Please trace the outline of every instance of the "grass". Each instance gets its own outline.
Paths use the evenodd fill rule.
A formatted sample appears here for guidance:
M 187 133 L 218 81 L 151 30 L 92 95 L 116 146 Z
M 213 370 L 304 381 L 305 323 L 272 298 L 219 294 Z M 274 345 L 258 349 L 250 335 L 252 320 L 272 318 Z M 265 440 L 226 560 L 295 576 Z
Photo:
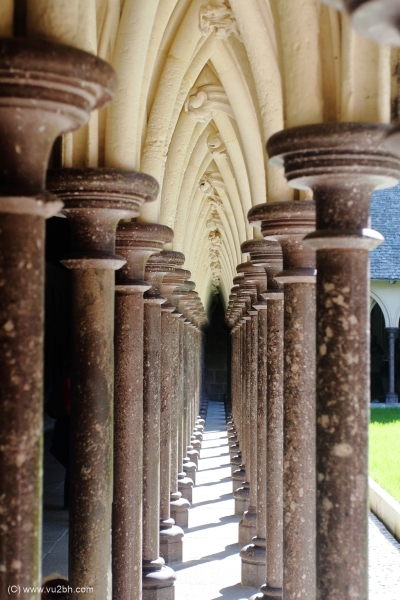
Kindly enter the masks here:
M 400 503 L 400 407 L 398 408 L 371 408 L 371 419 L 369 431 L 369 472 L 372 479 L 376 482 Z

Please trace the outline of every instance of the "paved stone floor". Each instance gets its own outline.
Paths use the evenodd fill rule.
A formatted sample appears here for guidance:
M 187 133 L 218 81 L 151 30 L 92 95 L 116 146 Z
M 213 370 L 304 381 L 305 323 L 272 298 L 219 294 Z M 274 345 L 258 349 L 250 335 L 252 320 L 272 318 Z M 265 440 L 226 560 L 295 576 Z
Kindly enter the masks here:
M 227 600 L 246 600 L 257 590 L 240 586 L 240 546 L 236 543 L 239 518 L 233 516 L 234 501 L 231 493 L 232 487 L 223 404 L 210 403 L 196 485 L 193 494 L 193 503 L 189 517 L 189 528 L 185 532 L 183 562 L 173 565 L 177 578 L 175 600 L 216 600 L 220 598 Z M 45 451 L 45 475 L 44 488 L 45 498 L 43 544 L 43 576 L 55 571 L 67 575 L 67 536 L 68 512 L 62 509 L 63 487 L 63 470 L 52 456 Z M 400 546 L 375 517 L 371 515 L 370 524 L 370 600 L 400 600 Z M 47 440 L 45 447 L 50 446 Z

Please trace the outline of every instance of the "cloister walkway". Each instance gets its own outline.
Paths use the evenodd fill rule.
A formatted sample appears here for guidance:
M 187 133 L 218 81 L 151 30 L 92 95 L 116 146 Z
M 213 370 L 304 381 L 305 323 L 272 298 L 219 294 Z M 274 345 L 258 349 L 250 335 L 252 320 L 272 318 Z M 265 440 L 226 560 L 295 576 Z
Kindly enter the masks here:
M 175 600 L 246 600 L 257 590 L 240 586 L 241 566 L 239 554 L 241 547 L 237 542 L 239 517 L 233 516 L 234 508 L 224 409 L 223 404 L 210 402 L 207 417 L 196 485 L 193 491 L 193 502 L 189 517 L 189 527 L 185 532 L 182 563 L 172 565 L 177 576 Z M 45 498 L 43 548 L 43 575 L 57 571 L 67 576 L 67 541 L 68 513 L 60 509 L 62 503 L 63 469 L 47 451 L 45 457 Z M 375 517 L 371 515 L 370 524 L 370 600 L 400 600 L 400 546 Z

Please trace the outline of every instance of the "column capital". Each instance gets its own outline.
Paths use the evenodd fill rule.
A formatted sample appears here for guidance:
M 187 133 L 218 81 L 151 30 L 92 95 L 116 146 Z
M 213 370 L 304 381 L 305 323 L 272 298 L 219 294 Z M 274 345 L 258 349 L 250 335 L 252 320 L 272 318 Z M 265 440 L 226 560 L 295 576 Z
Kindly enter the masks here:
M 149 303 L 154 303 L 163 304 L 166 300 L 161 293 L 162 282 L 165 275 L 174 271 L 174 267 L 171 261 L 171 258 L 168 254 L 160 253 L 152 255 L 147 262 L 145 273 L 145 279 L 151 287 L 144 295 L 145 300 Z M 164 243 L 171 243 L 173 238 L 173 231 L 168 227 L 159 224 L 158 229 L 161 239 L 165 240 Z
M 0 43 L 0 133 L 3 153 L 0 169 L 0 196 L 13 197 L 14 203 L 3 197 L 0 202 L 0 211 L 30 213 L 35 211 L 34 204 L 29 206 L 24 197 L 37 195 L 44 191 L 46 168 L 53 143 L 58 135 L 77 129 L 88 121 L 91 111 L 104 105 L 113 98 L 116 87 L 116 74 L 109 65 L 93 55 L 72 47 L 43 41 L 14 38 L 1 38 Z M 49 216 L 58 212 L 59 204 L 53 209 L 39 197 L 37 210 Z
M 254 239 L 241 244 L 242 252 L 250 254 L 250 260 L 253 265 L 263 267 L 266 273 L 265 287 L 258 290 L 259 295 L 266 292 L 269 289 L 278 290 L 282 288 L 281 284 L 274 279 L 276 274 L 282 270 L 282 250 L 281 246 L 278 242 L 264 239 Z
M 147 262 L 150 256 L 156 253 L 159 253 L 163 246 L 164 242 L 160 237 L 157 224 L 147 223 L 141 223 L 134 221 L 122 222 L 117 227 L 116 246 L 117 250 L 126 261 L 125 266 L 117 272 L 116 289 L 118 293 L 127 293 L 144 292 L 149 289 L 149 285 L 144 279 L 144 275 Z
M 261 288 L 265 287 L 266 279 L 265 271 L 262 267 L 258 267 L 254 265 L 249 261 L 236 266 L 237 273 L 243 273 L 244 278 L 242 283 L 240 285 L 242 294 L 249 294 L 250 298 L 250 306 L 248 309 L 248 314 L 257 314 L 257 310 L 253 309 L 253 305 L 257 302 L 258 293 Z
M 268 142 L 267 147 L 271 164 L 278 166 L 283 166 L 288 183 L 294 188 L 303 189 L 312 188 L 316 204 L 316 231 L 308 234 L 306 238 L 308 246 L 316 250 L 321 249 L 349 250 L 353 249 L 370 250 L 382 243 L 384 237 L 369 228 L 369 199 L 375 189 L 389 187 L 396 185 L 400 176 L 400 161 L 399 157 L 387 151 L 382 144 L 389 130 L 387 125 L 364 123 L 321 123 L 288 129 L 274 134 Z
M 400 332 L 400 328 L 398 327 L 385 327 L 385 331 L 389 334 L 394 335 L 399 333 Z
M 249 210 L 248 217 L 249 222 L 255 226 L 260 226 L 263 236 L 269 240 L 278 241 L 282 247 L 283 263 L 283 270 L 275 274 L 276 281 L 283 283 L 314 283 L 316 274 L 315 263 L 315 252 L 303 244 L 302 240 L 306 234 L 315 230 L 315 204 L 311 201 L 285 201 L 258 205 Z
M 158 184 L 152 177 L 141 174 L 114 169 L 96 168 L 79 169 L 68 168 L 48 171 L 46 187 L 63 201 L 64 205 L 62 212 L 70 221 L 72 232 L 72 254 L 62 261 L 64 265 L 71 269 L 94 268 L 118 269 L 126 263 L 123 258 L 115 254 L 116 227 L 121 219 L 135 217 L 139 214 L 139 207 L 148 199 L 155 199 L 158 189 Z
M 184 263 L 185 257 L 183 253 L 171 251 L 164 251 L 163 253 L 169 252 L 171 260 L 175 270 L 166 274 L 163 279 L 161 290 L 162 295 L 168 300 L 162 307 L 163 310 L 168 310 L 176 317 L 181 316 L 173 300 L 173 296 L 176 289 L 180 287 L 185 279 L 185 275 L 189 272 L 179 267 L 181 267 Z

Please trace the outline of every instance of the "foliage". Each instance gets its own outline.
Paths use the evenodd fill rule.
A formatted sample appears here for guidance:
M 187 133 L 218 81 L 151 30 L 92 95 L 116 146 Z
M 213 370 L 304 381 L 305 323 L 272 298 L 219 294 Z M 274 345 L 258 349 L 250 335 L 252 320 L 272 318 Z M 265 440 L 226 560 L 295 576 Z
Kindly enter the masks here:
M 371 408 L 371 419 L 369 431 L 369 467 L 370 475 L 375 481 L 398 501 L 400 502 L 400 407 L 386 408 L 380 408 Z

